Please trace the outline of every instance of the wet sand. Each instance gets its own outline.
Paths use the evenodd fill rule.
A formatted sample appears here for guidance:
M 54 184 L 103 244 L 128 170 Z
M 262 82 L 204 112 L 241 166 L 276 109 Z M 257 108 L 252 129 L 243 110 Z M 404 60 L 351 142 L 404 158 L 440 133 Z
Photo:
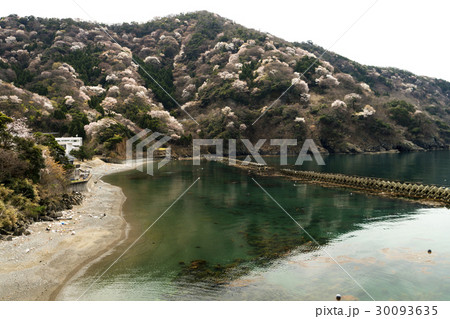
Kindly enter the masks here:
M 112 249 L 127 237 L 127 224 L 122 215 L 122 206 L 126 198 L 120 188 L 103 182 L 100 178 L 105 175 L 131 169 L 123 164 L 109 164 L 96 159 L 83 164 L 92 168 L 92 177 L 90 183 L 90 191 L 83 193 L 85 197 L 82 205 L 74 206 L 72 210 L 64 211 L 62 216 L 69 219 L 50 222 L 40 222 L 32 224 L 29 228 L 31 235 L 14 237 L 12 241 L 0 241 L 0 300 L 54 300 L 65 283 L 69 280 L 87 264 L 95 260 Z M 48 226 L 51 230 L 47 231 Z

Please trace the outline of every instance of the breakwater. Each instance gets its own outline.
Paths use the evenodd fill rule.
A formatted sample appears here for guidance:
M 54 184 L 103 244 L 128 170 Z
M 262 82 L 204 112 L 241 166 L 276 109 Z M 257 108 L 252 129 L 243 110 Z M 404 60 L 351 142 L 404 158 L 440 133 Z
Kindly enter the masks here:
M 432 202 L 450 205 L 450 188 L 443 187 L 418 183 L 403 182 L 371 177 L 355 176 L 343 174 L 317 172 L 313 171 L 302 171 L 298 170 L 277 168 L 253 163 L 247 163 L 237 160 L 232 164 L 226 159 L 219 159 L 219 161 L 232 166 L 247 170 L 249 173 L 264 176 L 280 176 L 307 183 L 312 183 L 324 186 L 330 186 L 348 188 L 367 193 L 376 195 L 405 198 L 425 202 Z

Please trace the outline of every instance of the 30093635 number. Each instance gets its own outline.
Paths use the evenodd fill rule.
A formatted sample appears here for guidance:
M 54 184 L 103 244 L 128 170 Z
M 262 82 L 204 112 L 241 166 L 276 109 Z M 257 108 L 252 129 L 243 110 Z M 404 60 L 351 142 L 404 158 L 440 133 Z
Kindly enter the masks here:
M 420 315 L 427 316 L 434 316 L 438 314 L 437 307 L 438 306 L 385 306 L 376 306 L 376 315 L 386 315 L 384 316 L 392 315 L 409 316 L 413 315 L 422 316 Z

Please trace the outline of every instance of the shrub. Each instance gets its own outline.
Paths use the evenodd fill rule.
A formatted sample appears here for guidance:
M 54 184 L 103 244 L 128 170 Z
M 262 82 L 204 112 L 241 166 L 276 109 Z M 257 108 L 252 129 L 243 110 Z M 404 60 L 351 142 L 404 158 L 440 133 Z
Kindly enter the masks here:
M 392 127 L 388 124 L 379 119 L 373 118 L 374 117 L 371 117 L 367 118 L 360 118 L 360 120 L 364 120 L 364 128 L 376 135 L 383 135 L 387 136 L 392 134 Z
M 114 136 L 105 141 L 104 146 L 106 149 L 111 151 L 115 150 L 117 145 L 123 141 L 124 137 L 120 135 L 116 134 Z
M 126 137 L 130 137 L 130 131 L 123 125 L 119 123 L 112 125 L 103 129 L 100 133 L 98 137 L 99 143 L 103 143 L 102 144 L 116 136 Z
M 59 109 L 57 109 L 53 112 L 52 117 L 57 120 L 62 120 L 66 119 L 66 114 L 63 110 Z
M 95 95 L 90 97 L 90 100 L 88 100 L 88 104 L 92 109 L 96 109 L 97 110 L 98 106 L 99 108 L 102 101 L 103 101 L 106 95 L 106 93 L 101 94 L 103 95 L 97 96 Z
M 342 145 L 344 135 L 342 134 L 343 128 L 342 122 L 337 118 L 333 116 L 329 115 L 324 115 L 319 118 L 319 131 L 321 144 L 328 150 L 332 152 L 335 151 L 339 151 L 339 149 Z
M 414 106 L 402 100 L 395 100 L 388 103 L 387 104 L 391 118 L 398 124 L 405 127 L 410 128 L 417 126 L 417 124 L 413 117 L 412 118 L 411 112 L 414 112 Z
M 172 99 L 175 93 L 175 89 L 173 75 L 172 70 L 173 66 L 171 64 L 166 66 L 155 65 L 150 63 L 145 64 L 139 57 L 135 56 L 133 57 L 139 65 L 144 67 L 139 67 L 139 73 L 145 81 L 146 87 L 151 89 L 157 99 L 163 104 L 166 109 L 173 109 L 177 107 L 177 103 Z
M 315 69 L 322 64 L 316 59 L 317 58 L 307 56 L 303 56 L 296 64 L 294 68 L 294 71 L 304 75 L 303 76 L 307 79 L 308 84 L 315 84 L 313 77 L 315 73 Z
M 93 155 L 94 155 L 94 151 L 84 145 L 82 145 L 77 149 L 73 149 L 69 154 L 82 161 L 92 159 Z
M 197 60 L 201 53 L 207 50 L 207 38 L 201 33 L 194 33 L 185 48 L 185 55 L 186 59 L 191 60 Z
M 28 169 L 28 164 L 23 160 L 19 158 L 17 152 L 11 150 L 0 148 L 0 182 L 3 183 L 22 176 L 23 172 Z
M 4 203 L 0 198 L 0 229 L 8 231 L 11 231 L 18 220 L 18 210 L 13 207 Z
M 173 141 L 173 142 L 175 145 L 188 146 L 192 144 L 192 136 L 190 133 L 188 136 L 184 135 L 180 135 L 182 136 L 177 140 Z
M 30 140 L 19 138 L 14 138 L 14 139 L 19 156 L 19 158 L 27 163 L 27 169 L 23 172 L 23 176 L 30 179 L 35 183 L 39 181 L 40 175 L 40 170 L 45 167 L 41 149 L 38 147 Z
M 11 66 L 16 75 L 16 79 L 15 77 L 14 83 L 19 86 L 23 86 L 28 83 L 30 83 L 33 79 L 35 75 L 25 68 L 25 67 L 18 64 L 15 64 Z
M 49 148 L 50 154 L 57 163 L 64 165 L 68 168 L 69 161 L 65 154 L 65 149 L 59 144 L 58 143 L 53 135 L 44 134 L 40 133 L 36 133 L 34 134 L 36 142 L 37 143 L 41 145 L 46 146 Z
M 412 120 L 413 122 L 411 115 L 408 110 L 402 107 L 394 107 L 389 110 L 391 117 L 396 123 L 405 127 L 408 127 L 412 125 Z
M 443 109 L 437 106 L 430 106 L 425 108 L 430 114 L 435 115 L 441 115 L 445 114 Z
M 79 78 L 87 85 L 97 85 L 100 81 L 101 69 L 99 68 L 100 60 L 98 56 L 102 52 L 101 48 L 90 45 L 82 49 L 73 51 L 66 54 L 59 54 L 54 57 L 54 60 L 58 62 L 65 62 L 71 65 L 76 71 L 79 75 Z
M 14 191 L 14 194 L 18 195 L 22 195 L 27 198 L 31 200 L 39 199 L 38 198 L 39 196 L 36 188 L 32 181 L 28 179 L 20 179 L 16 178 L 10 183 L 8 185 L 9 188 Z
M 391 108 L 399 107 L 405 109 L 409 112 L 414 112 L 415 109 L 413 105 L 403 100 L 394 100 L 387 103 L 387 106 Z
M 254 71 L 255 71 L 257 67 L 257 63 L 256 61 L 252 61 L 249 63 L 243 63 L 242 67 L 242 71 L 239 75 L 239 79 L 242 80 L 246 81 L 249 87 L 252 87 L 253 85 L 253 80 L 257 77 L 254 75 Z
M 75 112 L 71 112 L 72 118 L 72 120 L 70 124 L 69 123 L 69 128 L 68 133 L 72 136 L 79 136 L 85 138 L 86 134 L 84 130 L 84 126 L 88 124 L 89 124 L 86 114 L 82 113 L 79 111 L 73 111 Z

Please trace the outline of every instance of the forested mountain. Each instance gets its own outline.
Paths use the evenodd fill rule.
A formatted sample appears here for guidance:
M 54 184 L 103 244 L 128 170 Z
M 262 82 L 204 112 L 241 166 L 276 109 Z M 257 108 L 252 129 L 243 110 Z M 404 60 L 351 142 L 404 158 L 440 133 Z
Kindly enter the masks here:
M 141 24 L 99 25 L 80 21 L 11 16 L 0 19 L 0 111 L 17 120 L 25 117 L 24 123 L 34 131 L 52 132 L 58 135 L 83 136 L 98 155 L 122 157 L 125 139 L 144 127 L 170 135 L 174 144 L 188 146 L 192 138 L 298 138 L 312 138 L 324 150 L 331 152 L 369 152 L 396 149 L 401 151 L 446 148 L 450 140 L 450 83 L 439 79 L 420 76 L 402 70 L 362 65 L 332 52 L 322 55 L 324 49 L 310 42 L 291 43 L 272 35 L 249 29 L 210 12 L 196 12 L 162 18 Z M 256 123 L 252 124 L 265 110 L 269 110 Z M 265 152 L 275 151 L 266 146 Z M 281 99 L 277 98 L 290 87 Z M 193 116 L 194 122 L 183 110 Z

